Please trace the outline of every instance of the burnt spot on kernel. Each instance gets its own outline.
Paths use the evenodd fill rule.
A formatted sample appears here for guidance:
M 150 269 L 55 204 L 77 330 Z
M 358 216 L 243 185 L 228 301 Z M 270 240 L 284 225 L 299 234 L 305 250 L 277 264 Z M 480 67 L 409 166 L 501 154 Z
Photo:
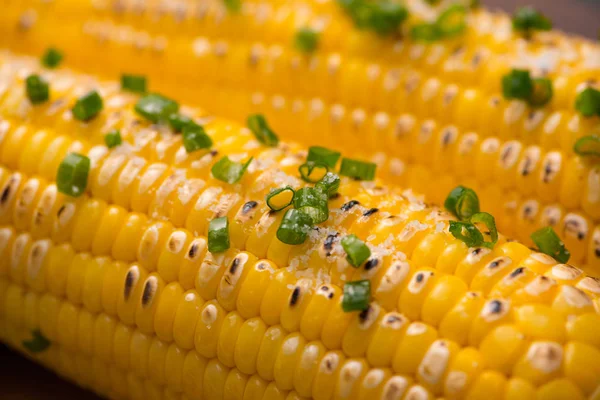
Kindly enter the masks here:
M 248 213 L 252 210 L 257 207 L 258 203 L 255 201 L 249 201 L 245 203 L 242 208 L 242 214 L 244 214 L 244 215 Z
M 372 208 L 363 213 L 363 217 L 369 217 L 374 214 L 378 212 L 380 210 L 377 208 Z
M 415 279 L 417 283 L 421 283 L 422 282 L 424 278 L 424 274 L 421 272 L 420 272 L 416 275 Z
M 146 307 L 150 305 L 151 304 L 157 289 L 157 284 L 156 279 L 151 277 L 146 282 L 143 291 L 141 301 L 142 307 Z
M 3 204 L 7 201 L 9 197 L 11 192 L 11 188 L 10 185 L 7 185 L 3 191 L 0 197 L 0 203 Z
M 193 259 L 198 253 L 198 245 L 197 243 L 193 243 L 190 247 L 188 254 L 189 258 Z
M 296 286 L 291 294 L 289 303 L 290 307 L 292 307 L 296 305 L 300 297 L 301 291 L 300 287 Z
M 341 210 L 344 212 L 346 212 L 350 210 L 357 205 L 361 204 L 360 203 L 360 202 L 356 200 L 352 200 L 346 203 L 341 206 Z
M 360 323 L 363 324 L 369 319 L 371 312 L 372 314 L 373 309 L 371 305 L 368 306 L 368 307 L 360 312 L 358 316 L 359 318 Z
M 323 245 L 323 248 L 325 251 L 326 256 L 330 256 L 333 249 L 333 246 L 339 234 L 337 232 L 334 234 L 329 234 L 326 238 Z
M 129 270 L 126 275 L 125 279 L 124 290 L 124 298 L 126 301 L 130 298 L 133 288 L 138 277 L 136 276 L 136 272 L 133 270 Z
M 500 301 L 496 300 L 492 300 L 489 304 L 489 311 L 493 314 L 497 314 L 501 312 L 502 310 L 502 304 Z
M 365 264 L 364 268 L 367 272 L 368 271 L 377 267 L 379 263 L 379 260 L 376 258 L 370 258 Z
M 232 262 L 229 270 L 230 274 L 234 275 L 240 263 L 240 259 L 237 257 L 235 257 Z
M 509 274 L 510 278 L 514 278 L 524 273 L 525 268 L 523 267 L 518 267 Z
M 264 270 L 268 269 L 267 268 L 266 264 L 262 263 L 259 263 L 256 268 L 261 271 Z
M 66 207 L 65 205 L 62 205 L 57 212 L 57 217 L 60 217 L 63 212 L 65 211 Z

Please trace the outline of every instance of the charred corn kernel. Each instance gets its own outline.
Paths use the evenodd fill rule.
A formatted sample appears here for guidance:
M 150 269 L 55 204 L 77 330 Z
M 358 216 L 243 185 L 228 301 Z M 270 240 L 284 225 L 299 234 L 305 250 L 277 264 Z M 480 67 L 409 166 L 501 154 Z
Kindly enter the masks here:
M 543 342 L 532 342 L 526 350 L 522 357 L 518 360 L 513 369 L 513 375 L 527 380 L 537 385 L 547 382 L 552 379 L 557 377 L 560 373 L 560 369 L 563 361 L 564 354 L 564 350 L 562 346 L 555 342 Z
M 383 311 L 379 305 L 372 303 L 362 312 L 354 315 L 347 328 L 342 340 L 342 348 L 345 354 L 351 357 L 357 357 L 364 356 L 375 332 L 376 331 L 383 316 Z
M 136 301 L 135 321 L 140 330 L 148 334 L 154 333 L 155 317 L 156 313 L 164 288 L 164 282 L 158 274 L 153 273 L 148 276 L 142 284 L 142 289 L 139 297 Z

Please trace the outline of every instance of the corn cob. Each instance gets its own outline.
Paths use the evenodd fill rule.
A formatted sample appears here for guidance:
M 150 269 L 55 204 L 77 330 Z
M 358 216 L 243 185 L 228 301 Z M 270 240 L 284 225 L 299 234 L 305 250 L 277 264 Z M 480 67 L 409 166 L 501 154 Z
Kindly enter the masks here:
M 195 101 L 224 115 L 242 119 L 249 109 L 261 107 L 279 130 L 315 143 L 315 136 L 338 146 L 337 131 L 351 132 L 352 139 L 343 141 L 346 152 L 362 148 L 383 152 L 395 167 L 390 173 L 392 182 L 415 186 L 433 201 L 439 201 L 449 187 L 475 179 L 477 189 L 485 192 L 484 203 L 490 209 L 501 211 L 500 224 L 507 233 L 515 226 L 528 226 L 513 233 L 517 239 L 528 241 L 529 231 L 554 220 L 562 239 L 570 243 L 576 263 L 600 268 L 600 205 L 598 168 L 571 152 L 574 141 L 590 132 L 598 125 L 598 118 L 583 118 L 571 109 L 576 90 L 585 79 L 597 75 L 593 61 L 598 48 L 585 41 L 563 37 L 556 33 L 540 34 L 539 41 L 527 42 L 528 51 L 542 53 L 558 43 L 565 58 L 556 70 L 555 95 L 548 110 L 529 111 L 522 101 L 506 101 L 496 94 L 504 68 L 493 60 L 513 60 L 524 41 L 506 40 L 514 34 L 506 30 L 507 18 L 480 11 L 473 15 L 472 27 L 458 52 L 451 53 L 452 45 L 448 43 L 430 46 L 409 43 L 392 51 L 393 43 L 379 41 L 381 47 L 373 46 L 373 38 L 360 32 L 348 33 L 350 24 L 339 15 L 332 19 L 330 13 L 339 13 L 337 6 L 299 3 L 275 5 L 273 13 L 280 16 L 272 30 L 270 24 L 255 26 L 258 13 L 271 11 L 269 4 L 249 3 L 240 16 L 227 17 L 220 2 L 196 6 L 184 2 L 171 8 L 164 4 L 118 2 L 95 11 L 98 16 L 83 24 L 83 31 L 97 38 L 102 44 L 92 43 L 80 34 L 82 24 L 69 25 L 74 33 L 66 36 L 86 41 L 79 44 L 69 43 L 79 49 L 71 63 L 99 73 L 117 74 L 123 65 L 89 62 L 96 54 L 115 53 L 114 60 L 127 60 L 131 55 L 131 47 L 152 48 L 154 52 L 136 53 L 136 60 L 143 56 L 140 69 L 151 77 L 157 74 L 155 58 L 163 58 L 160 74 L 168 77 L 157 82 L 158 89 Z M 444 152 L 427 154 L 430 141 L 437 135 L 443 136 L 449 123 L 461 129 L 449 134 L 456 144 L 475 142 L 470 130 L 476 130 L 482 139 L 481 146 L 474 146 L 478 168 L 470 168 L 460 163 L 450 176 L 435 177 L 440 169 L 447 169 Z M 306 58 L 275 43 L 288 42 L 295 27 L 290 20 L 303 24 L 316 20 L 341 25 L 324 28 L 324 51 Z M 18 34 L 12 44 L 20 49 L 40 51 L 55 23 L 41 18 L 27 35 Z M 396 138 L 407 118 L 416 126 L 441 128 L 439 134 L 431 135 L 431 129 L 424 129 L 416 138 L 426 144 L 420 146 L 409 133 L 408 146 Z M 61 16 L 61 12 L 77 10 L 83 15 L 91 10 L 85 4 L 65 2 L 55 5 L 52 15 Z M 262 42 L 233 44 L 219 39 L 237 38 L 245 25 Z M 477 88 L 470 88 L 457 65 L 476 66 Z M 486 42 L 485 21 L 497 21 L 497 36 L 487 48 L 481 44 Z M 489 184 L 496 178 L 511 195 L 498 197 L 497 188 Z M 214 95 L 214 85 L 236 88 L 219 96 Z M 202 71 L 203 96 L 198 96 L 196 71 Z M 12 15 L 22 17 L 23 5 L 16 5 Z M 185 26 L 182 31 L 171 27 L 179 20 Z M 250 60 L 252 66 L 245 72 L 244 60 Z M 497 157 L 498 167 L 490 167 L 489 162 Z M 423 185 L 425 177 L 432 179 L 435 184 Z M 403 176 L 398 177 L 399 165 L 404 165 Z M 552 217 L 547 217 L 537 210 L 548 210 Z M 203 15 L 199 23 L 193 20 L 194 15 Z M 136 9 L 137 5 L 145 6 L 143 14 Z M 329 51 L 345 50 L 344 56 Z M 415 115 L 397 115 L 407 110 Z M 39 9 L 40 17 L 50 10 Z M 147 29 L 136 33 L 131 27 Z M 293 28 L 282 31 L 280 24 Z M 504 206 L 497 201 L 507 197 Z M 113 21 L 132 25 L 114 25 Z M 382 134 L 390 140 L 380 140 Z
M 262 200 L 270 188 L 282 185 L 303 186 L 296 172 L 306 153 L 296 144 L 284 143 L 275 148 L 261 146 L 246 129 L 191 109 L 185 111 L 202 122 L 215 144 L 214 150 L 186 153 L 180 135 L 141 119 L 131 110 L 136 97 L 120 92 L 117 86 L 62 72 L 41 72 L 53 87 L 51 103 L 32 107 L 23 93 L 23 77 L 40 70 L 29 60 L 3 55 L 0 109 L 14 111 L 0 120 L 0 338 L 19 350 L 36 330 L 51 343 L 47 350 L 29 355 L 69 379 L 111 398 L 156 399 L 368 399 L 501 398 L 583 398 L 600 392 L 600 282 L 572 266 L 559 264 L 551 258 L 503 238 L 493 249 L 468 247 L 448 233 L 449 215 L 420 201 L 412 192 L 343 178 L 337 197 L 330 200 L 330 218 L 311 233 L 306 244 L 294 246 L 281 243 L 274 235 L 283 213 L 271 213 Z M 92 159 L 87 191 L 75 199 L 60 193 L 53 181 L 57 167 L 65 155 L 76 150 Z M 208 170 L 217 154 L 255 158 L 239 184 L 230 185 L 211 177 Z M 343 312 L 342 285 L 362 278 L 372 282 L 372 300 L 364 312 Z M 74 120 L 69 106 L 92 87 L 103 96 L 106 108 L 88 124 Z M 221 254 L 207 251 L 208 221 L 220 216 L 229 216 L 231 248 Z M 339 239 L 350 232 L 364 238 L 372 251 L 367 263 L 356 269 L 347 263 Z M 106 131 L 120 127 L 123 144 L 109 150 L 102 143 Z

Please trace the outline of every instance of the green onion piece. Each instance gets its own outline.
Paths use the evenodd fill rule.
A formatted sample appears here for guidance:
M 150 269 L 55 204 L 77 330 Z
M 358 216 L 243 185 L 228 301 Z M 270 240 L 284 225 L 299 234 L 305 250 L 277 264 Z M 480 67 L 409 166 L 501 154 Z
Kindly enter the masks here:
M 59 66 L 63 59 L 63 54 L 58 50 L 54 48 L 48 48 L 42 57 L 41 62 L 44 67 L 51 69 L 55 68 Z
M 301 177 L 305 182 L 312 183 L 316 183 L 323 179 L 328 172 L 328 166 L 321 162 L 317 162 L 309 161 L 299 166 L 299 172 Z
M 38 75 L 34 74 L 26 77 L 26 92 L 29 99 L 31 103 L 35 105 L 45 102 L 49 99 L 49 83 Z
M 124 90 L 136 93 L 142 93 L 140 94 L 146 93 L 147 87 L 147 81 L 145 76 L 137 75 L 123 74 L 121 77 L 121 88 Z
M 179 104 L 173 100 L 159 94 L 147 94 L 139 99 L 135 106 L 135 110 L 138 114 L 152 122 L 156 123 L 164 121 L 167 121 L 170 115 L 178 112 L 179 108 Z
M 305 53 L 310 53 L 316 50 L 318 46 L 319 40 L 319 32 L 313 29 L 305 27 L 298 30 L 295 36 L 294 43 L 296 48 L 301 51 Z
M 350 265 L 357 268 L 365 262 L 370 256 L 371 252 L 368 246 L 360 239 L 356 235 L 352 234 L 347 236 L 346 236 L 341 240 L 341 244 L 343 248 L 347 255 L 346 258 Z
M 266 203 L 269 208 L 274 211 L 279 211 L 284 209 L 291 205 L 294 199 L 295 194 L 295 190 L 289 186 L 280 188 L 272 189 L 266 197 Z
M 241 0 L 223 0 L 224 3 L 228 11 L 232 13 L 238 13 L 241 9 L 242 3 L 241 5 Z
M 343 158 L 340 169 L 340 175 L 350 177 L 357 180 L 361 180 L 370 181 L 374 179 L 376 171 L 377 165 L 374 163 L 351 159 L 347 158 Z
M 90 159 L 86 156 L 76 153 L 70 153 L 64 158 L 59 167 L 57 173 L 56 183 L 58 191 L 65 194 L 73 197 L 77 197 L 81 195 L 85 192 L 87 186 L 88 176 L 90 168 Z
M 311 146 L 308 152 L 307 161 L 319 162 L 324 164 L 331 169 L 335 168 L 336 165 L 342 153 L 335 151 L 331 150 L 324 147 L 316 146 Z
M 442 37 L 437 25 L 433 23 L 420 23 L 422 24 L 417 24 L 411 27 L 410 35 L 413 40 L 418 41 L 429 42 L 433 42 L 438 40 Z
M 215 178 L 227 183 L 232 184 L 239 182 L 249 165 L 253 161 L 253 156 L 244 164 L 232 161 L 226 155 L 218 161 L 218 162 L 214 164 L 211 170 L 212 173 Z
M 485 224 L 489 231 L 491 241 L 483 241 L 482 245 L 489 248 L 493 248 L 498 241 L 498 231 L 496 226 L 495 219 L 492 215 L 486 212 L 480 212 L 475 214 L 471 217 L 470 222 L 474 224 L 481 223 Z
M 456 4 L 449 7 L 439 15 L 436 22 L 437 30 L 442 37 L 452 37 L 461 34 L 466 28 L 466 20 L 467 10 L 463 5 Z
M 534 88 L 533 82 L 531 78 L 530 73 L 528 70 L 513 69 L 510 73 L 506 74 L 502 79 L 502 86 L 504 98 L 509 99 L 515 99 L 528 100 L 531 98 Z
M 99 94 L 95 91 L 92 91 L 87 94 L 79 98 L 75 104 L 72 109 L 73 118 L 83 121 L 88 121 L 94 118 L 103 108 L 103 101 Z
M 596 156 L 600 157 L 600 136 L 593 135 L 589 135 L 581 138 L 577 140 L 574 146 L 574 150 L 576 154 L 583 156 Z
M 22 344 L 25 349 L 31 353 L 35 354 L 43 352 L 49 348 L 52 343 L 44 336 L 40 330 L 36 329 L 36 330 L 32 331 L 32 339 L 23 341 Z
M 205 149 L 210 148 L 213 144 L 212 140 L 206 133 L 203 127 L 199 125 L 195 124 L 189 124 L 184 126 L 182 136 L 184 148 L 185 148 L 187 153 L 190 153 L 201 149 Z
M 589 117 L 596 115 L 600 115 L 600 90 L 590 87 L 589 87 L 584 90 L 577 95 L 575 106 L 576 110 L 584 116 Z
M 552 227 L 545 227 L 531 234 L 531 238 L 541 252 L 546 254 L 552 257 L 561 263 L 566 263 L 570 257 L 570 252 L 566 249 L 564 244 L 556 234 Z
M 312 223 L 317 224 L 326 221 L 329 215 L 328 208 L 328 197 L 326 193 L 316 188 L 306 187 L 296 191 L 293 201 L 294 208 L 311 217 Z
M 247 119 L 247 125 L 253 133 L 258 141 L 263 144 L 270 147 L 276 147 L 279 142 L 277 135 L 270 129 L 264 116 L 260 114 L 250 115 Z
M 188 125 L 197 125 L 192 119 L 186 116 L 179 113 L 174 113 L 168 116 L 168 120 L 169 124 L 175 132 L 181 132 Z
M 360 281 L 356 281 L 345 283 L 343 290 L 342 306 L 343 312 L 362 311 L 368 308 L 371 294 L 370 280 L 362 280 Z
M 552 99 L 553 95 L 553 90 L 552 81 L 547 78 L 536 78 L 532 80 L 533 88 L 532 93 L 528 101 L 530 105 L 538 107 L 546 104 Z
M 469 222 L 450 221 L 449 232 L 456 238 L 460 240 L 465 243 L 469 247 L 479 247 L 483 245 L 484 241 L 482 233 L 478 230 L 476 226 Z
M 228 250 L 230 247 L 229 228 L 228 217 L 220 217 L 212 219 L 209 224 L 208 239 L 208 248 L 209 252 L 214 253 L 219 253 Z
M 526 37 L 530 36 L 532 31 L 536 30 L 543 31 L 547 31 L 552 29 L 552 22 L 542 14 L 529 5 L 518 9 L 513 16 L 512 24 L 514 30 L 521 31 Z
M 444 203 L 444 207 L 450 212 L 461 220 L 467 220 L 480 211 L 479 200 L 477 194 L 472 189 L 461 186 L 458 186 L 451 191 Z
M 352 19 L 357 28 L 372 30 L 383 36 L 399 32 L 399 27 L 408 18 L 408 11 L 403 5 L 387 0 L 369 1 L 371 0 L 338 0 L 338 2 Z
M 288 209 L 286 212 L 276 233 L 277 238 L 283 243 L 291 245 L 296 245 L 304 243 L 309 233 L 313 226 L 311 217 L 296 209 Z
M 109 148 L 112 148 L 117 146 L 121 144 L 122 142 L 120 131 L 116 129 L 113 129 L 106 134 L 104 138 L 106 146 Z
M 324 192 L 330 198 L 336 194 L 339 188 L 340 184 L 340 177 L 333 173 L 329 172 L 314 186 L 318 189 Z

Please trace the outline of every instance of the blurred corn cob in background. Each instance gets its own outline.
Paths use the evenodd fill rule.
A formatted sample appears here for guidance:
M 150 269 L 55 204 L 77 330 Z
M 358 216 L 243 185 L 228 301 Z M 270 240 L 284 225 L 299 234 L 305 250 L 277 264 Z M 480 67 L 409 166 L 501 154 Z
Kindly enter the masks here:
M 141 108 L 139 96 L 121 91 L 118 85 L 63 71 L 42 70 L 36 61 L 4 53 L 0 55 L 0 294 L 0 338 L 69 379 L 110 398 L 155 399 L 433 399 L 437 398 L 500 399 L 595 399 L 600 393 L 600 280 L 501 236 L 496 245 L 470 248 L 447 231 L 452 216 L 424 203 L 415 194 L 381 183 L 342 178 L 338 191 L 329 201 L 329 218 L 310 231 L 304 244 L 290 245 L 279 240 L 279 230 L 288 213 L 271 211 L 264 200 L 271 189 L 288 185 L 293 188 L 308 187 L 298 176 L 298 168 L 307 158 L 306 149 L 290 142 L 266 146 L 246 128 L 183 106 L 180 112 L 203 126 L 214 145 L 191 151 L 184 135 L 174 133 L 168 125 L 157 124 L 156 108 Z M 237 183 L 227 183 L 216 177 L 215 160 L 226 156 L 237 161 L 255 157 Z M 57 172 L 73 152 L 90 158 L 84 186 L 78 174 L 64 182 Z M 228 248 L 210 252 L 213 220 L 228 218 Z M 369 255 L 353 267 L 343 239 L 353 233 L 369 247 Z M 29 89 L 32 74 L 50 85 L 50 95 L 42 102 Z M 368 295 L 349 292 L 346 286 L 358 283 L 371 287 Z M 81 103 L 94 89 L 102 102 Z M 106 134 L 117 129 L 119 141 L 107 141 Z M 358 312 L 344 311 L 352 299 Z M 77 189 L 77 198 L 63 193 Z
M 461 183 L 477 189 L 485 207 L 496 214 L 499 225 L 507 235 L 528 242 L 530 233 L 544 225 L 553 225 L 574 254 L 571 261 L 600 269 L 600 169 L 596 163 L 572 152 L 575 141 L 598 130 L 599 117 L 584 117 L 574 108 L 575 96 L 588 85 L 596 85 L 600 69 L 600 46 L 559 32 L 539 32 L 528 40 L 512 30 L 510 17 L 479 9 L 469 14 L 467 30 L 463 35 L 430 44 L 384 37 L 355 28 L 335 1 L 244 2 L 239 14 L 229 14 L 221 1 L 205 2 L 83 1 L 58 0 L 51 2 L 10 2 L 2 18 L 0 44 L 25 53 L 39 54 L 51 44 L 66 52 L 70 65 L 104 76 L 116 76 L 126 69 L 152 77 L 152 88 L 241 121 L 249 112 L 262 111 L 285 138 L 340 148 L 349 154 L 369 152 L 381 166 L 382 178 L 425 194 L 428 200 L 439 204 L 451 188 Z M 544 108 L 532 108 L 525 101 L 504 99 L 500 91 L 502 76 L 512 67 L 528 68 L 535 76 L 545 75 L 552 79 L 554 96 Z M 321 31 L 318 50 L 306 56 L 292 46 L 297 30 L 306 25 Z M 430 18 L 436 9 L 419 2 L 409 2 L 412 18 Z

